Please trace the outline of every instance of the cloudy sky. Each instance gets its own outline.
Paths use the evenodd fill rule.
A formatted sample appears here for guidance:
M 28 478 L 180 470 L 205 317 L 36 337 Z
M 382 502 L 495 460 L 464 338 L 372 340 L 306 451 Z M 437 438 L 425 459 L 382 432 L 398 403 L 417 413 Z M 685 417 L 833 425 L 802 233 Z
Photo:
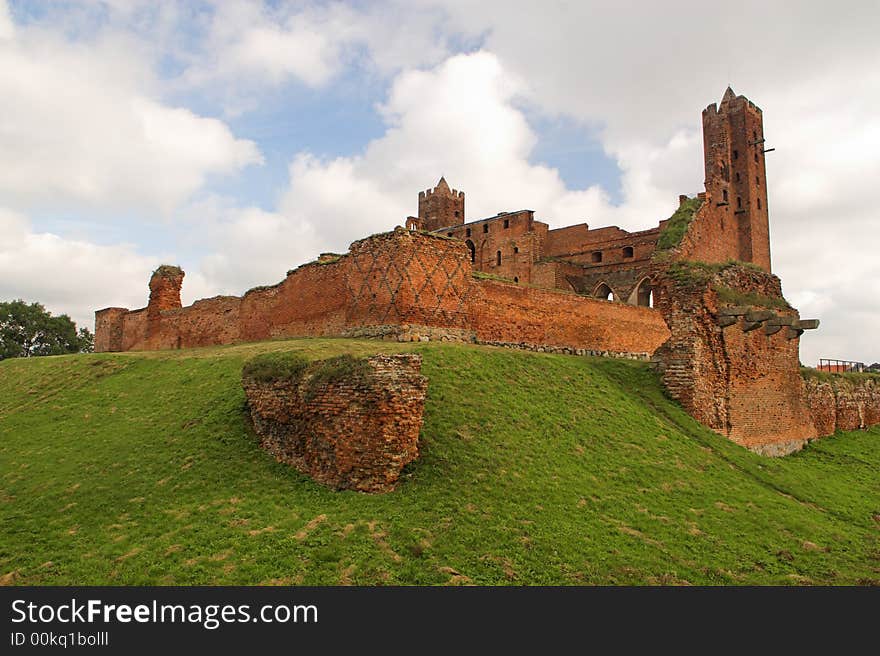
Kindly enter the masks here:
M 703 190 L 700 112 L 730 85 L 763 108 L 768 146 L 777 148 L 767 159 L 773 266 L 790 301 L 823 325 L 802 339 L 802 360 L 812 364 L 820 356 L 880 362 L 880 210 L 874 198 L 880 188 L 880 9 L 877 0 L 826 2 L 558 2 L 391 0 L 387 2 L 91 1 L 0 0 L 0 299 L 25 298 L 91 327 L 95 308 L 145 306 L 149 273 L 162 262 L 185 268 L 184 301 L 279 281 L 287 271 L 325 251 L 344 251 L 352 240 L 399 225 L 416 210 L 417 191 L 433 185 L 441 174 L 467 193 L 468 219 L 528 207 L 553 227 L 583 222 L 646 229 L 675 210 L 677 195 Z

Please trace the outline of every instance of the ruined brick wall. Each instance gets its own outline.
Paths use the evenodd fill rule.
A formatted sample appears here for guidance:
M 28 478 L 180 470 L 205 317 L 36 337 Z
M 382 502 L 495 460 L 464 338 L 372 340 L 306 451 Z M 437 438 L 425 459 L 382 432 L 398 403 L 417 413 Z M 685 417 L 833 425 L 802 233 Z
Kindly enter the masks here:
M 809 411 L 798 359 L 799 336 L 803 332 L 796 311 L 787 307 L 768 309 L 773 303 L 742 306 L 723 301 L 716 290 L 721 287 L 743 294 L 743 298 L 782 300 L 778 277 L 741 266 L 730 266 L 719 272 L 700 278 L 700 268 L 671 270 L 658 274 L 657 305 L 668 323 L 672 336 L 654 355 L 667 389 L 698 421 L 750 449 L 768 455 L 782 455 L 798 449 L 808 440 L 818 436 Z
M 719 202 L 710 192 L 704 195 L 704 203 L 696 212 L 680 244 L 675 250 L 678 259 L 711 263 L 722 263 L 733 260 L 747 261 L 740 258 L 740 234 L 737 220 L 734 216 L 730 206 Z
M 470 321 L 480 342 L 564 346 L 617 353 L 652 354 L 670 335 L 661 314 L 656 310 L 589 298 L 570 293 L 534 288 L 491 280 L 475 280 L 473 302 L 469 305 L 471 314 Z
M 322 363 L 316 363 L 297 381 L 288 380 L 261 382 L 252 378 L 244 378 L 243 383 L 255 429 L 261 440 L 261 446 L 280 461 L 291 465 L 320 483 L 338 489 L 348 489 L 366 492 L 386 492 L 393 489 L 404 466 L 418 457 L 418 444 L 428 380 L 420 374 L 421 357 L 414 354 L 399 355 L 376 355 L 365 360 L 370 370 L 367 375 L 351 375 L 315 386 L 312 377 Z
M 162 265 L 153 272 L 149 284 L 150 294 L 147 309 L 148 320 L 147 331 L 149 336 L 159 331 L 161 314 L 167 311 L 181 308 L 180 292 L 184 276 L 184 272 L 177 266 Z
M 473 278 L 468 248 L 459 240 L 401 229 L 355 242 L 347 255 L 299 267 L 278 285 L 252 290 L 243 297 L 219 297 L 198 301 L 189 307 L 164 310 L 153 316 L 147 309 L 122 314 L 122 350 L 144 350 L 193 347 L 292 336 L 359 335 L 394 337 L 416 336 L 553 346 L 626 353 L 651 353 L 668 335 L 660 313 L 554 291 Z M 109 321 L 98 321 L 99 345 L 110 345 Z M 565 275 L 565 266 L 553 274 Z
M 466 327 L 468 319 L 467 306 L 470 290 L 471 266 L 467 249 L 461 241 L 400 229 L 355 242 L 346 258 L 346 326 L 350 328 L 401 323 L 458 328 Z
M 808 402 L 813 421 L 820 437 L 830 435 L 838 430 L 847 431 L 866 428 L 880 423 L 880 377 L 876 378 L 855 379 L 847 376 L 832 376 L 822 377 L 806 376 L 805 381 Z
M 112 307 L 96 311 L 94 348 L 96 352 L 116 352 L 124 350 L 124 320 L 129 311 L 127 308 Z

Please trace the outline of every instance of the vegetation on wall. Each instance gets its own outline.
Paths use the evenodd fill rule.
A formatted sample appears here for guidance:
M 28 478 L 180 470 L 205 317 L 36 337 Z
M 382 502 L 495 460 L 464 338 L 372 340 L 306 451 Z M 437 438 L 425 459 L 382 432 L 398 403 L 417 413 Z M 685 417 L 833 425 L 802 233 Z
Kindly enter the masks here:
M 668 220 L 660 233 L 657 244 L 657 251 L 666 251 L 677 247 L 681 242 L 694 216 L 702 205 L 703 201 L 697 197 L 689 198 L 682 203 Z
M 289 382 L 297 384 L 305 380 L 306 386 L 304 394 L 307 399 L 312 397 L 322 388 L 328 385 L 336 384 L 344 380 L 352 382 L 366 382 L 372 371 L 365 358 L 357 358 L 349 354 L 342 354 L 316 362 L 312 362 L 302 354 L 296 352 L 263 353 L 246 362 L 242 368 L 242 377 L 263 383 L 278 382 Z
M 771 309 L 790 310 L 792 309 L 788 302 L 782 297 L 773 297 L 755 293 L 743 292 L 720 284 L 712 286 L 718 296 L 720 302 L 727 305 L 754 306 Z

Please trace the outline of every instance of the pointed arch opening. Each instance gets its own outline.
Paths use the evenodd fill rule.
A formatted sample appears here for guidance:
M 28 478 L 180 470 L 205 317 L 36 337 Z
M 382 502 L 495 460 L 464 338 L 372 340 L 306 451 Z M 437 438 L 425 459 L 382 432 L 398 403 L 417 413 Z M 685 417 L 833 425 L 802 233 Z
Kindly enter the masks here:
M 648 307 L 653 308 L 655 297 L 653 285 L 649 278 L 644 278 L 638 284 L 634 293 L 634 300 L 636 305 L 643 307 Z
M 614 301 L 616 297 L 611 287 L 606 283 L 602 281 L 594 290 L 592 296 L 597 298 L 610 301 Z
M 475 263 L 475 253 L 476 255 L 475 244 L 468 238 L 465 243 L 469 251 L 470 255 L 470 260 L 472 264 Z

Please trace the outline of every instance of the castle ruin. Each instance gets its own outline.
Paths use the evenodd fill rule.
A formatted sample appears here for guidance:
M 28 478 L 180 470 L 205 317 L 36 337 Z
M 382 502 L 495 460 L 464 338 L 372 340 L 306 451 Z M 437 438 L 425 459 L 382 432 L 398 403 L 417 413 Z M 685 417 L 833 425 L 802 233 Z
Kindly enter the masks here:
M 675 214 L 649 229 L 632 233 L 613 226 L 591 229 L 586 223 L 552 230 L 528 209 L 467 221 L 464 195 L 441 178 L 435 188 L 418 193 L 418 215 L 406 218 L 405 227 L 354 242 L 346 254 L 326 254 L 292 271 L 277 285 L 253 289 L 241 297 L 219 296 L 181 308 L 179 292 L 184 272 L 164 265 L 152 275 L 149 305 L 142 309 L 108 308 L 96 312 L 95 351 L 171 349 L 296 336 L 351 336 L 403 341 L 454 340 L 555 352 L 651 359 L 657 364 L 667 390 L 697 420 L 742 445 L 769 456 L 789 453 L 818 435 L 799 366 L 798 345 L 804 331 L 819 326 L 817 320 L 803 320 L 783 298 L 780 280 L 772 274 L 762 110 L 728 88 L 720 102 L 703 110 L 705 190 L 694 198 L 680 196 Z

